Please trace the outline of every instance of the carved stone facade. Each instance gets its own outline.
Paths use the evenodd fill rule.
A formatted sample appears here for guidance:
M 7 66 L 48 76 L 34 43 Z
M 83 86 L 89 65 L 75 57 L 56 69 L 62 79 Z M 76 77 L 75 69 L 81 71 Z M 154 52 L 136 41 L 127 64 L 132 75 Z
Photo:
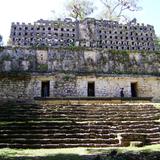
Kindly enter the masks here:
M 12 43 L 13 45 L 24 46 L 48 46 L 53 47 L 51 46 L 57 47 L 61 46 L 65 47 L 70 45 L 71 44 L 75 44 L 75 43 L 78 38 L 77 22 L 73 22 L 69 19 L 65 19 L 65 21 L 58 20 L 56 21 L 39 20 L 33 24 L 29 23 L 30 24 L 21 23 L 23 24 L 17 23 L 12 23 L 11 32 L 11 37 Z
M 6 48 L 0 52 L 0 95 L 1 99 L 27 99 L 32 100 L 36 97 L 44 97 L 44 88 L 47 87 L 47 97 L 86 97 L 90 96 L 99 97 L 120 97 L 120 92 L 121 88 L 124 88 L 124 97 L 153 97 L 153 101 L 160 101 L 160 94 L 159 90 L 160 86 L 160 54 L 156 53 L 146 53 L 118 52 L 112 52 L 103 49 L 95 50 L 85 50 L 75 51 L 67 49 L 68 50 L 62 49 L 37 50 L 22 48 Z
M 84 74 L 86 75 L 90 73 L 101 74 L 101 75 L 106 74 L 125 74 L 156 75 L 160 75 L 160 54 L 152 52 L 152 53 L 139 52 L 111 51 L 104 49 L 79 50 L 65 49 L 57 49 L 41 50 L 21 48 L 6 48 L 0 52 L 0 72 L 28 72 L 33 73 L 31 72 L 56 73 L 67 72 L 71 73 Z
M 12 41 L 12 45 L 17 46 L 39 46 L 43 47 L 44 46 L 56 48 L 60 47 L 77 46 L 92 48 L 106 48 L 110 50 L 120 50 L 143 51 L 141 50 L 148 51 L 152 51 L 157 50 L 154 42 L 155 38 L 155 34 L 154 27 L 150 25 L 145 26 L 144 24 L 141 25 L 137 23 L 120 24 L 115 21 L 102 20 L 98 20 L 91 18 L 87 18 L 82 21 L 73 21 L 67 17 L 64 21 L 60 20 L 60 19 L 55 21 L 41 20 L 36 21 L 34 24 L 16 23 L 12 23 L 10 37 Z
M 55 98 L 56 97 L 62 98 L 65 97 L 86 97 L 90 96 L 89 93 L 89 84 L 92 83 L 94 84 L 94 88 L 92 88 L 94 93 L 94 97 L 120 97 L 120 92 L 121 88 L 124 88 L 124 97 L 153 97 L 153 101 L 160 102 L 160 94 L 159 90 L 160 86 L 160 78 L 156 76 L 145 76 L 123 75 L 108 75 L 98 76 L 94 75 L 82 76 L 78 76 L 74 74 L 66 74 L 62 73 L 56 74 L 44 74 L 32 74 L 30 79 L 22 79 L 17 80 L 12 78 L 6 77 L 0 79 L 0 100 L 34 100 L 35 97 L 43 97 L 43 83 L 48 82 L 48 93 L 47 97 Z M 133 87 L 134 84 L 134 89 Z

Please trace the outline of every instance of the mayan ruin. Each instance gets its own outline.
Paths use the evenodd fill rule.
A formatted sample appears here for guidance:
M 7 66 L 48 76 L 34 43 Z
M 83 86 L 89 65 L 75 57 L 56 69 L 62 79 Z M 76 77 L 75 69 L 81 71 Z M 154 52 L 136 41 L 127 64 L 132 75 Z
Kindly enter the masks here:
M 133 18 L 125 23 L 121 23 L 121 21 L 93 18 L 82 18 L 59 18 L 55 20 L 39 19 L 30 23 L 22 21 L 16 22 L 13 21 L 10 25 L 9 39 L 6 45 L 0 44 L 0 142 L 0 159 L 9 160 L 28 160 L 36 157 L 36 160 L 42 160 L 43 156 L 55 160 L 144 160 L 160 160 L 160 154 L 159 150 L 160 146 L 160 41 L 158 42 L 156 31 L 156 27 L 150 24 L 138 23 L 137 19 Z M 34 149 L 38 150 L 37 156 L 29 156 L 29 151 L 34 155 Z M 149 147 L 156 148 L 152 154 Z M 17 156 L 21 151 L 26 153 L 23 155 Z M 126 7 L 126 1 L 122 1 L 125 7 Z M 0 34 L 0 42 L 2 42 L 2 37 Z M 59 150 L 64 151 L 61 155 Z M 81 154 L 81 150 L 86 151 Z M 56 154 L 53 153 L 55 148 Z M 13 149 L 10 154 L 10 149 Z M 48 154 L 48 149 L 51 149 Z
M 0 59 L 1 59 L 0 70 L 4 75 L 8 73 L 18 75 L 24 74 L 24 78 L 23 81 L 9 81 L 2 77 L 0 84 L 1 92 L 0 90 L 1 99 L 33 100 L 39 97 L 48 97 L 52 98 L 59 97 L 92 97 L 121 98 L 120 89 L 124 87 L 124 98 L 146 98 L 151 99 L 154 101 L 160 101 L 159 86 L 160 88 L 159 77 L 160 72 L 159 65 L 159 56 L 155 42 L 154 44 L 155 34 L 154 27 L 150 25 L 143 25 L 137 24 L 135 19 L 126 25 L 119 24 L 117 21 L 98 20 L 91 18 L 87 18 L 82 21 L 73 21 L 67 17 L 64 21 L 59 20 L 55 21 L 39 20 L 33 24 L 35 25 L 28 24 L 12 23 L 10 36 L 11 40 L 11 45 L 1 50 Z M 17 85 L 17 90 L 12 89 Z
M 145 0 L 49 0 L 42 1 L 34 0 L 6 0 L 0 2 L 1 6 L 0 13 L 1 17 L 0 34 L 0 160 L 160 160 L 160 31 L 159 12 L 160 0 L 149 1 Z
M 12 41 L 12 45 L 17 46 L 51 46 L 56 48 L 58 47 L 77 46 L 93 48 L 104 48 L 114 50 L 128 50 L 135 51 L 133 50 L 140 51 L 153 51 L 157 49 L 154 43 L 155 35 L 154 27 L 150 25 L 147 25 L 136 23 L 136 19 L 127 24 L 119 24 L 118 22 L 114 21 L 101 20 L 97 20 L 93 18 L 87 18 L 82 21 L 73 21 L 69 18 L 67 18 L 63 20 L 58 19 L 54 21 L 42 20 L 35 21 L 34 24 L 28 23 L 30 24 L 21 23 L 23 24 L 17 23 L 13 23 L 11 29 L 11 34 L 10 36 Z

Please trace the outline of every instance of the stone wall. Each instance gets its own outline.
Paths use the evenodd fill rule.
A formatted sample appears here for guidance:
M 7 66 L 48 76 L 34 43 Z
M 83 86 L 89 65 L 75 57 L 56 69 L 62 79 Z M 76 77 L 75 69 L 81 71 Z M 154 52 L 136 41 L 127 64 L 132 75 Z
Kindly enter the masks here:
M 11 36 L 12 45 L 17 46 L 49 46 L 55 48 L 57 47 L 78 46 L 90 48 L 104 48 L 118 50 L 141 51 L 143 50 L 152 51 L 156 50 L 155 41 L 154 43 L 155 38 L 155 34 L 154 27 L 150 25 L 139 24 L 134 20 L 127 24 L 120 24 L 115 21 L 101 20 L 97 20 L 93 18 L 87 18 L 82 21 L 73 21 L 67 18 L 64 20 L 54 20 L 56 21 L 40 20 L 36 21 L 34 24 L 16 23 L 12 23 L 11 32 L 10 38 Z
M 78 32 L 77 23 L 79 22 L 72 22 L 72 20 L 67 18 L 63 21 L 59 19 L 55 21 L 42 20 L 42 19 L 35 22 L 33 23 L 35 24 L 28 23 L 30 24 L 20 23 L 12 23 L 11 31 L 11 35 L 10 36 L 12 41 L 12 45 L 21 46 L 52 46 L 56 47 L 63 46 L 65 47 L 75 43 L 78 36 Z
M 42 89 L 42 82 L 48 81 L 50 88 L 50 97 L 82 96 L 88 96 L 88 82 L 93 82 L 95 86 L 95 97 L 120 97 L 120 88 L 124 88 L 124 93 L 125 97 L 131 97 L 131 84 L 136 85 L 137 97 L 153 97 L 154 100 L 160 100 L 160 94 L 158 88 L 160 88 L 160 53 L 152 53 L 120 52 L 105 50 L 82 50 L 77 48 L 76 50 L 70 49 L 58 49 L 40 50 L 20 48 L 4 48 L 0 53 L 0 94 L 2 99 L 15 99 L 21 97 L 24 99 L 32 99 L 35 97 L 40 97 Z M 27 75 L 31 76 L 28 79 Z
M 125 97 L 131 97 L 131 83 L 136 83 L 137 87 L 136 89 L 137 91 L 137 96 L 140 97 L 153 97 L 153 100 L 159 100 L 160 98 L 159 88 L 160 86 L 160 78 L 156 77 L 148 76 L 141 76 L 119 75 L 102 75 L 104 76 L 99 76 L 97 77 L 93 76 L 89 76 L 77 77 L 77 91 L 79 96 L 87 96 L 87 88 L 88 82 L 95 82 L 95 96 L 100 97 L 120 97 L 120 92 L 121 88 L 124 88 L 124 93 Z
M 4 48 L 0 53 L 0 72 L 6 71 L 8 72 L 12 71 L 40 72 L 60 72 L 81 73 L 86 74 L 91 73 L 96 73 L 119 74 L 142 74 L 160 75 L 160 53 L 144 53 L 117 51 L 111 51 L 103 49 L 97 50 L 99 49 L 93 50 L 84 50 L 79 48 L 71 49 L 56 49 L 42 50 L 19 48 Z
M 33 94 L 32 89 L 32 87 L 30 83 L 30 80 L 19 80 L 6 77 L 7 78 L 0 79 L 0 99 L 3 100 L 27 100 L 32 99 Z
M 55 81 L 54 90 L 53 88 L 54 92 L 54 96 L 57 97 L 67 97 L 78 96 L 77 94 L 76 81 L 76 77 L 75 75 L 67 74 L 57 74 L 55 77 L 56 80 Z
M 132 97 L 131 88 L 131 83 L 135 83 L 136 87 L 137 97 L 153 97 L 153 101 L 160 101 L 160 95 L 159 91 L 160 85 L 160 78 L 155 76 L 146 76 L 116 75 L 99 75 L 81 76 L 77 76 L 74 74 L 66 74 L 62 73 L 56 74 L 36 74 L 31 74 L 30 79 L 24 78 L 26 79 L 14 79 L 10 77 L 1 77 L 0 82 L 0 95 L 1 99 L 28 99 L 32 100 L 36 97 L 41 97 L 42 86 L 42 82 L 48 81 L 50 86 L 50 93 L 49 97 L 88 97 L 88 82 L 94 82 L 95 86 L 95 97 L 120 97 L 120 92 L 121 88 L 124 88 L 124 97 Z

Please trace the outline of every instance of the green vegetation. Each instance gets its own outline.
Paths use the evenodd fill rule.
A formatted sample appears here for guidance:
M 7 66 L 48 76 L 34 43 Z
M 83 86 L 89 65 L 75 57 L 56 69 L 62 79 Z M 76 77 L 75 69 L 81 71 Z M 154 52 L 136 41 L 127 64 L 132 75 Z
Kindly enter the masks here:
M 127 54 L 132 53 L 130 51 L 126 50 L 109 50 L 110 53 L 115 54 Z
M 109 153 L 113 150 L 117 150 L 119 153 L 132 152 L 136 153 L 141 152 L 146 152 L 150 153 L 151 152 L 160 151 L 160 144 L 156 145 L 152 145 L 141 147 L 121 147 L 117 148 L 119 147 L 115 148 L 116 147 L 110 148 L 112 147 L 106 148 L 101 148 L 99 149 L 95 148 L 91 148 L 87 149 L 88 153 L 91 154 L 95 154 L 93 153 L 98 154 Z
M 16 71 L 18 72 L 14 71 L 16 72 L 1 72 L 0 75 L 0 80 L 3 79 L 7 78 L 13 80 L 17 81 L 20 80 L 20 81 L 23 80 L 29 80 L 31 77 L 30 73 L 26 72 L 20 72 Z
M 107 0 L 100 0 L 100 1 L 104 7 L 102 14 L 102 16 L 103 14 L 102 19 L 103 17 L 109 20 L 119 21 L 123 21 L 125 22 L 129 21 L 129 18 L 127 13 L 132 12 L 140 11 L 142 8 L 143 7 L 139 7 L 138 4 L 139 2 L 136 0 L 111 0 L 113 1 Z M 136 19 L 133 19 L 132 23 L 136 23 Z
M 45 46 L 36 45 L 34 46 L 30 46 L 29 49 L 40 50 L 47 50 L 51 47 L 45 45 Z
M 0 59 L 3 61 L 8 61 L 12 60 L 12 57 L 11 56 L 6 54 L 7 55 L 5 55 Z
M 93 13 L 95 9 L 93 2 L 89 0 L 70 0 L 65 7 L 67 12 L 68 12 L 68 16 L 74 18 L 76 20 L 81 20 L 85 19 L 85 18 Z
M 39 71 L 43 71 L 41 72 L 45 71 L 48 71 L 48 64 L 38 64 L 37 68 L 38 70 Z
M 76 51 L 91 51 L 95 50 L 99 51 L 103 51 L 107 52 L 107 51 L 114 54 L 125 54 L 136 53 L 134 54 L 143 53 L 144 55 L 151 54 L 160 54 L 160 51 L 140 51 L 136 50 L 138 51 L 134 50 L 136 51 L 124 50 L 120 51 L 120 50 L 109 49 L 99 48 L 95 49 L 88 47 L 83 47 L 72 45 L 64 47 L 61 47 L 63 46 L 56 48 L 55 48 L 51 46 L 31 46 L 27 47 L 21 46 L 16 46 L 12 47 L 8 46 L 0 46 L 0 52 L 4 50 L 5 49 L 11 49 L 15 50 L 20 49 L 24 49 L 39 50 L 49 50 L 49 49 L 53 50 L 57 50 L 57 51 L 61 50 Z
M 4 45 L 3 44 L 3 38 L 1 34 L 0 36 L 0 46 Z
M 0 52 L 1 52 L 6 48 L 4 46 L 0 46 Z
M 36 158 L 36 160 L 78 160 L 84 160 L 83 154 L 84 155 L 89 155 L 87 156 L 94 155 L 102 155 L 111 153 L 114 149 L 115 151 L 116 149 L 117 153 L 147 153 L 156 152 L 160 151 L 160 145 L 150 145 L 152 146 L 147 146 L 139 148 L 133 147 L 129 147 L 111 148 L 73 148 L 49 149 L 10 149 L 8 148 L 0 149 L 0 159 L 5 159 L 18 160 L 16 159 L 25 160 L 31 160 Z
M 69 74 L 65 73 L 63 77 L 64 82 L 65 81 L 69 81 L 73 80 L 73 76 Z

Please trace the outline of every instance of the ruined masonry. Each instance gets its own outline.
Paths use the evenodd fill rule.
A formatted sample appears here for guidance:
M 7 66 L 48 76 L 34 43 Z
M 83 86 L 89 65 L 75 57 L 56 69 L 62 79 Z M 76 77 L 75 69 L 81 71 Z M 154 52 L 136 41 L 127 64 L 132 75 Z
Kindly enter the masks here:
M 11 34 L 12 46 L 1 48 L 0 53 L 0 98 L 4 100 L 33 100 L 37 98 L 50 97 L 48 98 L 76 97 L 83 98 L 85 97 L 120 98 L 121 96 L 120 92 L 123 87 L 124 98 L 149 98 L 153 101 L 160 101 L 160 94 L 159 90 L 160 86 L 160 55 L 156 48 L 154 41 L 155 35 L 153 26 L 148 25 L 146 26 L 138 24 L 133 21 L 125 25 L 118 24 L 118 22 L 103 20 L 97 20 L 92 18 L 88 18 L 82 21 L 74 21 L 74 22 L 67 18 L 63 21 L 59 20 L 55 21 L 50 21 L 40 20 L 32 24 L 28 24 L 12 23 L 11 30 Z
M 17 23 L 12 23 L 11 32 L 10 36 L 12 43 L 12 45 L 17 46 L 45 46 L 56 47 L 77 46 L 95 48 L 104 48 L 116 50 L 121 50 L 152 51 L 156 50 L 156 47 L 154 43 L 155 37 L 154 27 L 150 25 L 145 26 L 144 24 L 141 25 L 135 21 L 129 23 L 124 25 L 119 23 L 115 21 L 101 20 L 97 20 L 93 18 L 87 18 L 82 21 L 73 21 L 67 17 L 64 21 L 59 19 L 55 21 L 41 20 L 36 21 L 34 24 L 28 23 L 30 24 L 21 23 L 23 24 Z
M 88 18 L 82 21 L 75 21 L 73 22 L 69 19 L 53 21 L 40 20 L 32 24 L 25 24 L 13 23 L 11 29 L 11 46 L 0 47 L 0 131 L 0 148 L 25 148 L 29 149 L 42 148 L 93 147 L 105 147 L 140 146 L 155 144 L 160 144 L 160 113 L 158 108 L 152 102 L 160 102 L 160 52 L 158 51 L 154 42 L 155 35 L 153 26 L 148 25 L 146 26 L 137 24 L 135 20 L 125 25 L 119 24 L 117 22 Z M 152 154 L 154 160 L 156 155 Z

